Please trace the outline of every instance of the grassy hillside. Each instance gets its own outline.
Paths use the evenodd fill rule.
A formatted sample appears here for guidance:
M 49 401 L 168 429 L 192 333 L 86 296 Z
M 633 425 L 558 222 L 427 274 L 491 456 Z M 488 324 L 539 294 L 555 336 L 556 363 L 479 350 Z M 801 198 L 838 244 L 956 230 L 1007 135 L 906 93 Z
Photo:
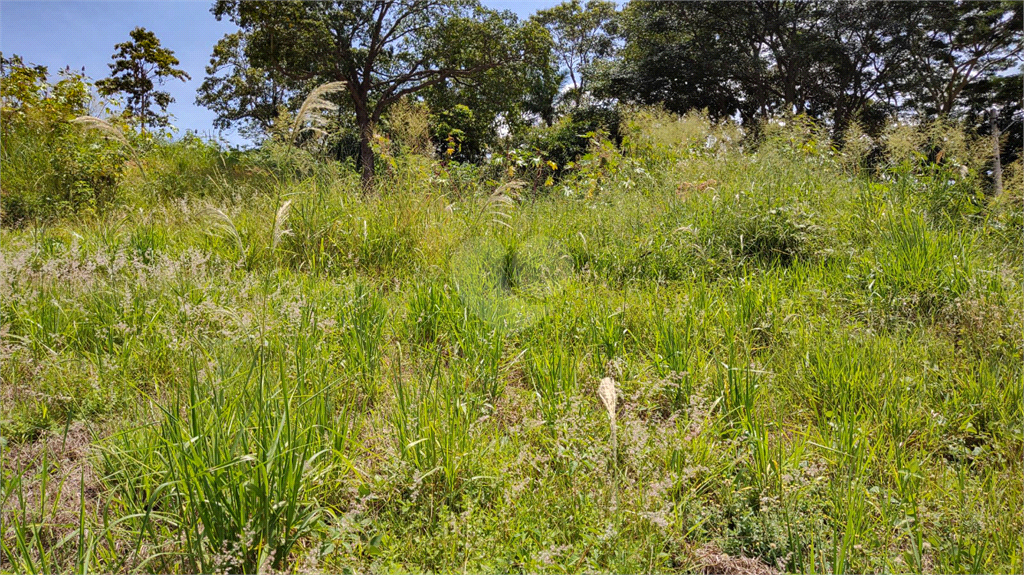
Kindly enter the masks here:
M 741 146 L 734 128 L 656 115 L 633 124 L 621 149 L 597 139 L 573 169 L 511 158 L 485 167 L 460 166 L 412 154 L 386 155 L 376 191 L 365 193 L 354 169 L 318 162 L 298 148 L 225 156 L 197 142 L 156 146 L 123 175 L 112 203 L 101 209 L 0 231 L 0 402 L 3 460 L 0 570 L 199 572 L 227 571 L 714 572 L 1020 572 L 1024 567 L 1022 264 L 1020 183 L 1011 177 L 1007 197 L 991 205 L 953 162 L 902 161 L 894 138 L 878 171 L 866 173 L 852 145 L 839 155 L 807 131 L 772 131 L 757 149 Z M 607 411 L 596 391 L 605 377 L 615 385 L 614 413 Z

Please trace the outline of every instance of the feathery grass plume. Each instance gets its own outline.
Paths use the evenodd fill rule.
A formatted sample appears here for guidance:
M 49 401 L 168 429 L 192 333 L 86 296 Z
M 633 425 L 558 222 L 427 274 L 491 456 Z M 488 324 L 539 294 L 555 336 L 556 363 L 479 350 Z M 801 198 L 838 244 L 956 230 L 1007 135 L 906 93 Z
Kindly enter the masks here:
M 606 377 L 601 380 L 597 390 L 597 394 L 608 413 L 611 436 L 613 476 L 613 486 L 611 508 L 613 510 L 617 509 L 617 471 L 617 458 L 616 391 L 615 380 L 611 377 Z
M 241 237 L 230 216 L 226 214 L 223 210 L 210 206 L 209 213 L 215 218 L 214 229 L 224 232 L 232 238 L 239 252 L 239 263 L 244 262 L 246 255 L 246 251 Z
M 327 120 L 321 112 L 332 112 L 338 109 L 337 105 L 325 99 L 328 95 L 340 92 L 345 89 L 347 84 L 342 81 L 324 83 L 311 91 L 304 100 L 294 120 L 290 133 L 290 138 L 294 144 L 301 132 L 310 131 L 319 136 L 326 136 L 327 132 L 323 128 Z M 303 126 L 308 120 L 309 126 Z
M 283 236 L 290 234 L 290 230 L 284 229 L 291 205 L 291 200 L 286 200 L 279 208 L 276 213 L 272 234 L 272 249 L 276 250 Z
M 616 446 L 616 392 L 614 379 L 610 377 L 606 377 L 601 380 L 597 393 L 608 413 L 611 433 L 611 439 L 613 446 L 613 450 Z
M 135 160 L 136 165 L 145 179 L 147 176 L 142 166 L 142 162 L 136 150 L 125 136 L 123 132 L 108 122 L 98 117 L 87 115 L 83 115 L 73 119 L 70 123 L 78 125 L 87 130 L 94 130 L 99 132 L 107 138 L 114 140 L 127 147 Z
M 84 128 L 101 132 L 111 139 L 113 139 L 123 144 L 131 146 L 121 131 L 108 122 L 99 118 L 92 116 L 86 115 L 74 118 L 70 123 L 82 126 Z
M 509 199 L 511 201 L 513 194 L 508 193 L 524 188 L 527 184 L 527 182 L 517 179 L 505 183 L 497 187 L 491 197 L 502 196 Z
M 524 187 L 526 183 L 520 180 L 512 180 L 496 188 L 494 192 L 487 198 L 487 204 L 494 207 L 487 212 L 492 216 L 492 221 L 497 224 L 510 228 L 508 220 L 511 216 L 509 211 L 515 202 L 515 191 Z

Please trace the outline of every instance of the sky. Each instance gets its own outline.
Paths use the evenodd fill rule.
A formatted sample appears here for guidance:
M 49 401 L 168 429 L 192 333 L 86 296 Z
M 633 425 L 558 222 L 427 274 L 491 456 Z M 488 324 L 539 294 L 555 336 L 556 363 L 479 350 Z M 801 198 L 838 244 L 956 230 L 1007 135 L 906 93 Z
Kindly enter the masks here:
M 93 81 L 107 76 L 115 44 L 128 40 L 130 31 L 138 25 L 156 33 L 163 46 L 172 50 L 192 79 L 186 83 L 171 79 L 163 87 L 175 100 L 167 109 L 173 116 L 172 124 L 183 134 L 189 130 L 204 136 L 219 136 L 230 144 L 244 144 L 245 140 L 232 131 L 218 134 L 213 127 L 214 113 L 194 104 L 196 92 L 203 80 L 213 47 L 219 39 L 236 29 L 230 22 L 216 20 L 210 12 L 213 1 L 176 0 L 84 1 L 0 0 L 0 51 L 6 56 L 17 54 L 29 63 L 47 66 L 52 74 L 68 65 L 75 70 L 83 70 Z M 486 7 L 503 10 L 508 9 L 525 18 L 539 9 L 557 4 L 561 0 L 481 0 Z

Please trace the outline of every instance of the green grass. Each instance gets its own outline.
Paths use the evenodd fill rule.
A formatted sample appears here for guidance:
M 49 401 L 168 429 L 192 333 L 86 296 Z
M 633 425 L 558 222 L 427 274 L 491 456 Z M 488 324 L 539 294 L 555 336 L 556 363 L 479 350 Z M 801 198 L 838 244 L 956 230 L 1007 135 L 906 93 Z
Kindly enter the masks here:
M 377 192 L 364 194 L 356 174 L 280 149 L 220 158 L 191 143 L 147 153 L 147 181 L 132 173 L 108 210 L 0 232 L 0 430 L 2 437 L 0 567 L 4 572 L 423 571 L 524 572 L 695 572 L 714 561 L 754 559 L 764 568 L 801 572 L 1019 572 L 1023 568 L 1024 335 L 1019 203 L 963 212 L 948 181 L 897 170 L 877 179 L 845 172 L 836 157 L 775 146 L 702 148 L 691 119 L 681 136 L 664 124 L 645 135 L 657 144 L 582 167 L 538 197 L 510 197 L 518 188 L 480 178 L 469 186 L 433 160 L 402 156 L 380 176 Z M 618 389 L 616 447 L 596 388 L 609 375 Z

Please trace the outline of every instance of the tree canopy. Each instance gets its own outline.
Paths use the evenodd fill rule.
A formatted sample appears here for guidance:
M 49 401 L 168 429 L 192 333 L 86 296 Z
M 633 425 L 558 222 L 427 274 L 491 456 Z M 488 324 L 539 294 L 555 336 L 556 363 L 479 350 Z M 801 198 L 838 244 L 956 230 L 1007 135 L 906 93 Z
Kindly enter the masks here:
M 920 111 L 926 114 L 946 116 L 964 109 L 964 96 L 974 82 L 987 82 L 1020 61 L 1021 35 L 1021 3 L 1011 2 L 850 2 L 763 0 L 739 3 L 695 2 L 631 2 L 620 16 L 625 46 L 613 68 L 605 73 L 601 87 L 606 94 L 628 101 L 663 104 L 678 112 L 706 108 L 713 117 L 739 116 L 748 122 L 782 112 L 803 113 L 831 121 L 837 131 L 853 120 L 876 122 L 899 109 Z
M 933 2 L 789 0 L 658 2 L 638 0 L 619 6 L 606 0 L 568 0 L 522 21 L 510 13 L 485 9 L 475 0 L 282 1 L 218 0 L 211 11 L 240 27 L 216 44 L 197 102 L 217 112 L 217 127 L 239 126 L 249 137 L 267 133 L 282 110 L 297 111 L 304 96 L 321 83 L 345 82 L 343 97 L 335 96 L 338 129 L 349 130 L 366 181 L 374 175 L 372 132 L 392 105 L 407 96 L 427 105 L 431 112 L 433 138 L 458 161 L 480 161 L 503 134 L 515 134 L 532 123 L 554 124 L 560 116 L 586 114 L 584 103 L 658 104 L 677 113 L 705 109 L 710 117 L 736 119 L 750 126 L 777 114 L 804 114 L 828 126 L 838 139 L 853 122 L 874 134 L 898 114 L 964 120 L 978 133 L 1006 128 L 1021 118 L 1020 91 L 1022 4 L 1002 0 Z M 1019 149 L 1019 136 L 1005 137 L 1012 151 Z
M 111 72 L 110 76 L 97 82 L 96 87 L 101 95 L 125 94 L 127 98 L 125 111 L 139 120 L 143 128 L 147 126 L 164 126 L 168 124 L 167 106 L 175 100 L 167 92 L 155 89 L 156 85 L 162 85 L 170 77 L 184 81 L 190 79 L 188 73 L 176 67 L 181 64 L 171 50 L 163 47 L 154 33 L 141 27 L 137 27 L 130 32 L 131 41 L 115 44 L 114 62 L 109 65 Z
M 483 9 L 475 0 L 439 0 L 330 2 L 219 0 L 211 10 L 218 19 L 227 18 L 241 29 L 218 43 L 198 100 L 218 111 L 218 121 L 222 127 L 247 118 L 258 125 L 267 124 L 292 94 L 304 92 L 319 84 L 338 80 L 347 83 L 347 107 L 355 116 L 360 144 L 359 156 L 364 181 L 373 177 L 374 155 L 370 144 L 373 126 L 379 122 L 383 113 L 401 98 L 420 93 L 429 88 L 482 85 L 488 71 L 525 62 L 541 62 L 546 58 L 549 41 L 539 26 L 519 22 L 513 13 Z
M 611 58 L 615 50 L 617 24 L 615 3 L 607 0 L 588 0 L 585 5 L 578 0 L 571 0 L 548 9 L 538 11 L 533 18 L 551 32 L 557 61 L 571 84 L 570 98 L 578 107 L 582 96 L 586 91 L 591 67 L 598 62 Z

